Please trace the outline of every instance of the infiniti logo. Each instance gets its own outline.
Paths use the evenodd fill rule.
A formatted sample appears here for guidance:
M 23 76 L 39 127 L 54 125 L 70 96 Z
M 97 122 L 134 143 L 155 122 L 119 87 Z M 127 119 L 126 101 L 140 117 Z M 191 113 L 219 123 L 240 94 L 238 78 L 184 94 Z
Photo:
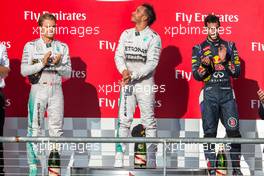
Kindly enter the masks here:
M 222 72 L 214 72 L 213 77 L 216 78 L 223 78 L 224 77 L 224 73 Z

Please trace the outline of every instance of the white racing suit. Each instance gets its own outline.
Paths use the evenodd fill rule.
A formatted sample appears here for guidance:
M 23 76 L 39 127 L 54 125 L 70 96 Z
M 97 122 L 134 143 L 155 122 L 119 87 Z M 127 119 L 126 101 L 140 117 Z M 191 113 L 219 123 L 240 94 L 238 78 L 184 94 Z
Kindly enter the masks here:
M 143 31 L 137 32 L 134 28 L 126 30 L 122 34 L 119 41 L 118 47 L 115 54 L 115 62 L 118 70 L 121 74 L 126 69 L 131 72 L 131 81 L 129 85 L 122 88 L 120 97 L 119 112 L 119 116 L 117 137 L 128 137 L 136 106 L 138 103 L 140 110 L 140 114 L 142 123 L 146 129 L 146 137 L 157 137 L 157 125 L 156 120 L 154 114 L 155 96 L 155 92 L 153 91 L 154 81 L 154 73 L 157 65 L 158 65 L 161 48 L 161 40 L 158 34 L 154 32 L 147 26 Z M 153 166 L 153 163 L 156 163 L 156 147 L 153 143 L 148 146 L 148 166 Z M 125 144 L 117 144 L 116 152 L 125 152 Z
M 71 63 L 69 55 L 69 50 L 66 44 L 56 40 L 52 41 L 51 46 L 48 50 L 43 40 L 41 38 L 36 40 L 29 42 L 25 45 L 22 58 L 21 71 L 22 76 L 28 76 L 33 75 L 37 73 L 42 72 L 40 78 L 37 82 L 33 83 L 30 81 L 32 84 L 28 104 L 28 129 L 27 136 L 32 137 L 43 135 L 41 132 L 41 128 L 44 116 L 47 109 L 48 121 L 49 135 L 53 137 L 57 137 L 62 136 L 63 132 L 63 123 L 64 101 L 62 89 L 61 85 L 62 81 L 62 77 L 66 78 L 70 78 L 71 74 Z M 34 143 L 27 143 L 28 163 L 31 165 L 36 165 L 38 162 L 39 146 Z M 44 67 L 42 62 L 43 56 L 50 50 L 52 54 L 51 58 L 58 54 L 62 54 L 61 60 L 58 64 L 54 66 Z M 32 176 L 36 174 L 31 173 Z
M 2 137 L 4 132 L 5 114 L 5 110 L 6 104 L 4 92 L 2 90 L 5 86 L 5 82 L 4 78 L 8 75 L 2 74 L 0 74 L 0 137 Z M 9 68 L 10 65 L 7 53 L 6 45 L 5 47 L 3 44 L 0 44 L 0 66 L 4 67 Z M 4 143 L 0 142 L 0 175 L 4 175 L 4 151 L 3 144 Z

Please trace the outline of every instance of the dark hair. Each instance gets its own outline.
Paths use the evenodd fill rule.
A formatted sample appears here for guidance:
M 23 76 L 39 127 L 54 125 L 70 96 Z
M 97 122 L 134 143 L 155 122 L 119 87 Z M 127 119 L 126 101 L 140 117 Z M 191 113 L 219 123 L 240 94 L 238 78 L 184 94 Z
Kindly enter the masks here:
M 216 16 L 212 14 L 210 14 L 205 18 L 204 23 L 204 24 L 207 28 L 207 23 L 218 23 L 218 26 L 220 26 L 220 22 L 219 17 Z
M 43 25 L 43 21 L 46 20 L 52 20 L 56 22 L 56 17 L 53 15 L 49 13 L 46 13 L 40 16 L 38 21 L 38 25 L 41 26 Z
M 148 25 L 150 26 L 155 22 L 156 18 L 156 14 L 152 5 L 146 3 L 141 5 L 144 7 L 145 7 L 145 11 L 148 16 Z

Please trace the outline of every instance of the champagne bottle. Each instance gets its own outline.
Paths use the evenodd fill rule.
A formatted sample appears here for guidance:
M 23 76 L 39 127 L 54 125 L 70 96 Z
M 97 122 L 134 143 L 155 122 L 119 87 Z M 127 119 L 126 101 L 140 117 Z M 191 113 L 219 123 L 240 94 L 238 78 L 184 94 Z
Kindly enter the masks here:
M 219 176 L 223 176 L 227 175 L 227 159 L 226 154 L 224 148 L 224 144 L 220 144 L 219 146 L 219 150 L 216 158 L 216 175 Z
M 147 150 L 146 143 L 135 143 L 134 150 L 134 168 L 138 169 L 142 169 L 146 168 L 147 164 Z M 143 125 L 142 124 L 138 124 L 140 125 L 135 126 L 132 131 L 132 136 L 135 137 L 145 137 L 145 130 Z
M 135 149 L 134 158 L 134 168 L 142 169 L 140 168 L 146 168 L 147 159 L 146 144 L 147 143 L 135 143 L 135 146 L 134 151 Z
M 49 156 L 48 163 L 48 168 L 49 176 L 60 176 L 60 157 L 59 152 L 55 149 L 51 151 Z

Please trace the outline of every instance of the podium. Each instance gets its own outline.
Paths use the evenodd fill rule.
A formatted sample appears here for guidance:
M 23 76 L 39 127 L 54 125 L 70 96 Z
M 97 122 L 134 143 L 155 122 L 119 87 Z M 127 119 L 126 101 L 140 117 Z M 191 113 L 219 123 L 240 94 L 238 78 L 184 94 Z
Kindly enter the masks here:
M 71 176 L 84 176 L 82 175 L 91 176 L 163 176 L 163 168 L 151 169 L 140 169 L 128 168 L 124 167 L 124 168 L 97 168 L 93 167 L 91 168 L 87 168 L 73 167 L 75 168 L 71 168 Z M 206 175 L 206 169 L 197 169 L 177 168 L 171 169 L 173 168 L 167 168 L 166 170 L 167 176 L 171 176 L 198 175 Z

